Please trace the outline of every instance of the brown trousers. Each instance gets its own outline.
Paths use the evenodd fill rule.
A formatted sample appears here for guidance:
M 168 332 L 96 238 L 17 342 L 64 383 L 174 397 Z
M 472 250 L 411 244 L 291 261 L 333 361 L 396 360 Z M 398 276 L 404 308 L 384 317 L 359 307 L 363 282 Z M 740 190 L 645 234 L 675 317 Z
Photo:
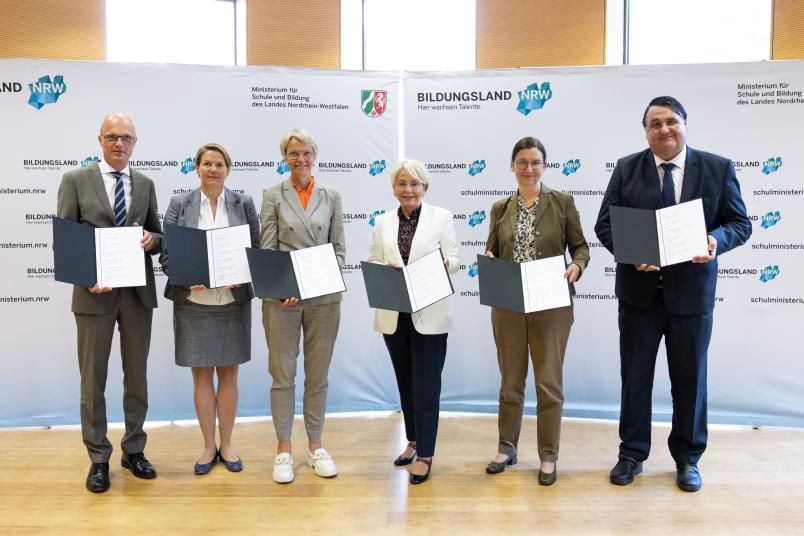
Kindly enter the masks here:
M 525 384 L 528 372 L 528 353 L 533 363 L 537 400 L 537 427 L 538 449 L 540 460 L 546 462 L 555 462 L 558 457 L 563 400 L 563 379 L 562 370 L 565 352 L 570 331 L 574 318 L 571 306 L 543 311 L 524 314 L 495 308 L 491 308 L 491 318 L 501 377 L 498 424 L 499 434 L 499 452 L 511 456 L 516 455 L 521 428 L 525 393 Z

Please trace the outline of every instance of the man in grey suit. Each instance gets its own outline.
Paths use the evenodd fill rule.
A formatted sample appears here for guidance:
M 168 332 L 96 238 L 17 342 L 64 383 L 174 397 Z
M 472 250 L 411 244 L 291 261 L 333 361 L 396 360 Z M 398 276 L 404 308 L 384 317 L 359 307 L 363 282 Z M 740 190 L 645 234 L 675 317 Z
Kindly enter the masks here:
M 58 193 L 58 217 L 95 227 L 143 226 L 142 244 L 147 286 L 129 288 L 73 287 L 72 307 L 77 327 L 77 344 L 81 382 L 81 419 L 83 440 L 91 461 L 85 487 L 94 493 L 109 490 L 109 461 L 113 448 L 107 437 L 105 390 L 111 345 L 116 323 L 120 334 L 121 353 L 124 376 L 124 396 L 125 432 L 121 441 L 122 455 L 121 465 L 140 478 L 153 479 L 157 472 L 143 454 L 147 438 L 143 428 L 147 410 L 147 360 L 150 344 L 152 313 L 157 304 L 151 256 L 160 252 L 162 240 L 162 230 L 158 219 L 156 195 L 152 180 L 129 167 L 128 163 L 137 140 L 135 128 L 130 118 L 121 114 L 113 114 L 104 118 L 98 138 L 103 154 L 103 161 L 64 174 Z

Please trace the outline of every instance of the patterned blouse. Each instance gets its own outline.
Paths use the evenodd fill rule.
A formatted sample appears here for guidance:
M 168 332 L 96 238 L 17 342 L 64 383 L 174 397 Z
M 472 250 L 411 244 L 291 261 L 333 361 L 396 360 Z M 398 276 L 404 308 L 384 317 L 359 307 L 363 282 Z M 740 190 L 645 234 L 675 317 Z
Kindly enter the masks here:
M 406 217 L 400 205 L 397 212 L 399 220 L 398 241 L 398 246 L 404 265 L 408 264 L 412 241 L 414 237 L 418 223 L 421 210 L 421 205 L 413 211 L 410 218 Z
M 536 240 L 534 234 L 539 205 L 538 198 L 530 211 L 526 207 L 522 198 L 518 196 L 517 201 L 517 217 L 514 247 L 513 261 L 519 263 L 529 262 L 537 258 Z

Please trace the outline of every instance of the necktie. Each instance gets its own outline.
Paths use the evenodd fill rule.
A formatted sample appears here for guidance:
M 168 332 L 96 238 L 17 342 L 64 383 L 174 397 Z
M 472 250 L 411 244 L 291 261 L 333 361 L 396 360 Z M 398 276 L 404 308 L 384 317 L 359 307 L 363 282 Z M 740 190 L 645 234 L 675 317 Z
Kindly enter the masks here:
M 117 227 L 125 226 L 126 217 L 125 197 L 122 176 L 122 172 L 116 171 L 112 171 L 111 173 L 115 178 L 115 184 L 114 207 L 113 207 L 115 223 Z
M 672 171 L 675 165 L 671 163 L 663 163 L 659 165 L 664 169 L 664 175 L 662 185 L 662 207 L 668 207 L 676 204 Z

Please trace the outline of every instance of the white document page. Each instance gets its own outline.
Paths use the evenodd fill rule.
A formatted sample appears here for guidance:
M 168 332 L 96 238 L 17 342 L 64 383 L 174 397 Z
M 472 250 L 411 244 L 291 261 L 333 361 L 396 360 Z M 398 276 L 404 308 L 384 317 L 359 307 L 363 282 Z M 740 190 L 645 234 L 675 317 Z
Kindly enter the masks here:
M 342 292 L 346 290 L 332 243 L 321 245 L 290 252 L 297 283 L 301 294 L 300 299 L 306 299 L 338 292 Z
M 701 198 L 661 209 L 656 211 L 658 240 L 660 247 L 660 257 L 661 267 L 689 261 L 695 256 L 702 255 L 708 255 L 708 245 L 706 228 Z
M 246 248 L 251 247 L 251 241 L 249 224 L 208 230 L 206 233 L 210 284 L 212 288 L 216 288 L 252 282 L 246 254 Z
M 553 256 L 520 264 L 525 312 L 531 312 L 563 307 L 571 305 L 569 288 L 564 275 L 566 268 L 564 256 Z
M 109 227 L 109 228 L 95 228 L 95 248 L 97 277 L 99 286 L 115 288 L 145 286 L 146 284 L 144 254 L 140 242 L 143 236 L 143 227 Z
M 453 290 L 446 270 L 444 266 L 440 248 L 420 258 L 404 267 L 403 271 L 413 312 L 416 312 L 452 294 Z

